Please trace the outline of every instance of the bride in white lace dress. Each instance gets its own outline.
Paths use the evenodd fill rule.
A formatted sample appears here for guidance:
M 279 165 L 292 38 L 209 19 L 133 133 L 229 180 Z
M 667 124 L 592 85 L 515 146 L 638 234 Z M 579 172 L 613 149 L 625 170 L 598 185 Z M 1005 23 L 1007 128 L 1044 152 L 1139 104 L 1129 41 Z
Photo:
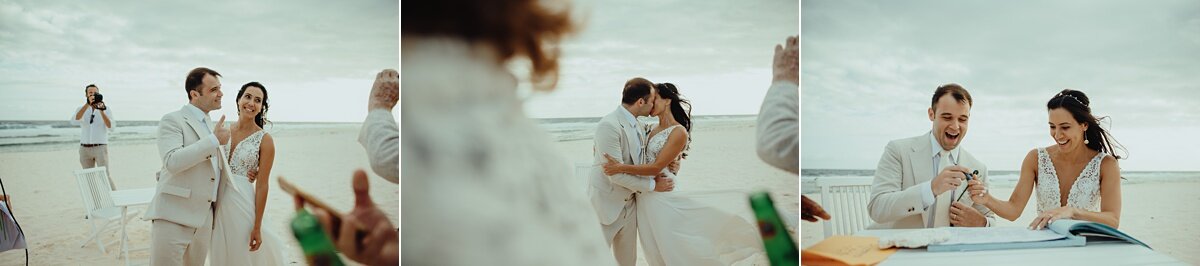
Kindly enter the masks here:
M 231 126 L 230 169 L 233 175 L 219 197 L 216 212 L 209 257 L 211 265 L 283 265 L 282 242 L 269 231 L 263 228 L 263 215 L 266 203 L 270 172 L 273 166 L 274 150 L 273 138 L 262 129 L 264 115 L 268 109 L 266 89 L 255 81 L 242 86 L 237 96 L 239 119 L 237 123 Z M 251 175 L 256 176 L 255 180 L 249 179 Z
M 1047 104 L 1050 133 L 1057 144 L 1029 151 L 1022 164 L 1020 178 L 1008 202 L 993 198 L 982 184 L 974 180 L 969 182 L 969 190 L 975 202 L 983 204 L 1000 216 L 1010 220 L 1016 220 L 1023 211 L 1035 187 L 1038 195 L 1037 202 L 1039 216 L 1030 224 L 1030 229 L 1041 229 L 1057 219 L 1071 219 L 1098 222 L 1117 228 L 1119 224 L 1121 204 L 1120 181 L 1120 169 L 1116 161 L 1122 157 L 1113 155 L 1115 142 L 1105 129 L 1100 127 L 1097 118 L 1092 115 L 1089 99 L 1083 92 L 1067 89 L 1054 96 Z
M 687 183 L 686 178 L 680 179 L 666 168 L 676 158 L 686 158 L 685 151 L 690 141 L 690 103 L 680 98 L 676 87 L 668 82 L 655 85 L 658 92 L 651 114 L 659 118 L 659 123 L 650 132 L 646 148 L 647 162 L 653 162 L 645 165 L 625 165 L 608 156 L 609 163 L 604 165 L 605 174 L 624 173 L 643 176 L 665 175 L 675 180 L 676 191 L 640 193 L 637 197 L 637 226 L 646 260 L 651 265 L 747 265 L 762 261 L 763 252 L 761 238 L 755 226 L 755 219 L 748 203 L 748 194 L 744 191 L 733 190 L 689 191 L 682 189 Z

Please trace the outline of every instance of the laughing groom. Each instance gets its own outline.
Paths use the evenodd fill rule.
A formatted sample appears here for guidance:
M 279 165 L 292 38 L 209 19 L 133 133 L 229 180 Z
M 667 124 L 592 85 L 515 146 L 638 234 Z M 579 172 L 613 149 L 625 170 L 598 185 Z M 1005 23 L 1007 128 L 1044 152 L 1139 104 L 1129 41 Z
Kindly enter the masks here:
M 932 131 L 918 136 L 889 142 L 877 166 L 868 207 L 870 217 L 876 222 L 868 228 L 882 229 L 930 228 L 951 226 L 962 227 L 981 227 L 994 225 L 994 215 L 983 205 L 973 203 L 969 197 L 960 197 L 966 188 L 964 178 L 977 169 L 979 178 L 986 184 L 987 170 L 985 165 L 977 160 L 960 145 L 967 132 L 972 99 L 967 90 L 957 84 L 947 84 L 937 88 L 932 98 L 931 106 L 928 110 L 928 117 L 932 123 Z

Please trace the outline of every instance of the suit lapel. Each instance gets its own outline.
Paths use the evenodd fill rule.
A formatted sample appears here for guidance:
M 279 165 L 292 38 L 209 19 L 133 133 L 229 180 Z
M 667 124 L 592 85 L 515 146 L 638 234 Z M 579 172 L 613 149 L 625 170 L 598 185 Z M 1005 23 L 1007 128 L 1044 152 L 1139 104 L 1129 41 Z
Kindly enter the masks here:
M 935 175 L 933 167 L 933 163 L 931 155 L 932 148 L 928 139 L 931 133 L 922 136 L 915 144 L 911 146 L 910 167 L 913 171 L 913 180 L 910 186 L 918 184 L 932 179 Z M 930 217 L 928 211 L 921 213 L 921 225 L 925 226 Z
M 932 157 L 932 148 L 930 143 L 928 140 L 930 134 L 926 134 L 917 141 L 916 145 L 912 145 L 912 153 L 910 157 L 910 166 L 913 171 L 913 184 L 915 184 L 932 179 L 936 173 L 934 173 Z
M 195 118 L 190 115 L 191 111 L 187 110 L 187 106 L 183 106 L 185 107 L 180 111 L 185 121 L 193 130 L 196 135 L 201 138 L 206 135 L 205 128 L 204 122 L 196 120 Z

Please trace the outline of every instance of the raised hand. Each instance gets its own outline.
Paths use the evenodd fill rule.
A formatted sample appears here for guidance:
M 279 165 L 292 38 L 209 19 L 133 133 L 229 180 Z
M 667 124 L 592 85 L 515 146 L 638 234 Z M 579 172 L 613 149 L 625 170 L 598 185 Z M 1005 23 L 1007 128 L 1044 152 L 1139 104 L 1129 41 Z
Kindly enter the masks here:
M 215 127 L 213 132 L 221 146 L 228 144 L 230 137 L 230 131 L 224 124 L 226 116 L 222 115 Z
M 385 109 L 390 111 L 398 102 L 399 98 L 399 87 L 398 83 L 399 75 L 396 70 L 386 69 L 378 73 L 372 88 L 368 105 L 368 111 L 376 109 Z
M 775 48 L 773 63 L 773 78 L 772 82 L 785 81 L 789 81 L 799 85 L 799 66 L 798 68 L 799 54 L 798 40 L 797 36 L 789 36 L 784 44 L 787 46 L 777 45 Z

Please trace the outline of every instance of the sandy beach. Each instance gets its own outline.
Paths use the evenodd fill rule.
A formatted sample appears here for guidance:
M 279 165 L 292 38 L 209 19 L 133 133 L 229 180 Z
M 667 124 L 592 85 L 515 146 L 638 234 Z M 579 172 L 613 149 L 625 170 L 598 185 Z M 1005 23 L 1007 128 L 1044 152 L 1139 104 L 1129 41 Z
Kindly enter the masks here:
M 731 123 L 723 123 L 716 125 L 697 124 L 692 132 L 692 143 L 686 160 L 681 163 L 681 169 L 676 182 L 676 191 L 693 191 L 723 189 L 766 190 L 770 192 L 776 204 L 794 216 L 798 214 L 799 208 L 799 176 L 773 167 L 763 162 L 757 157 L 755 149 L 755 133 L 754 120 Z M 559 142 L 557 146 L 573 163 L 591 163 L 593 140 L 583 140 Z M 645 261 L 639 245 L 638 265 L 648 265 Z
M 119 244 L 106 245 L 107 254 L 101 253 L 94 243 L 80 249 L 89 231 L 89 221 L 84 219 L 83 203 L 72 172 L 79 169 L 77 148 L 52 147 L 39 151 L 0 152 L 0 177 L 12 199 L 13 209 L 27 236 L 29 247 L 29 265 L 116 265 L 124 263 L 116 258 Z M 354 203 L 349 179 L 353 170 L 361 168 L 370 172 L 365 152 L 357 140 L 360 124 L 340 124 L 271 132 L 275 139 L 277 153 L 272 177 L 284 176 L 302 188 L 323 198 L 326 202 L 343 211 L 349 211 Z M 111 173 L 118 189 L 146 188 L 155 186 L 154 175 L 161 165 L 155 143 L 147 142 L 109 145 Z M 264 223 L 264 230 L 269 230 L 286 243 L 279 243 L 291 262 L 303 265 L 303 257 L 286 224 L 294 212 L 291 198 L 272 181 Z M 398 221 L 399 205 L 398 187 L 371 173 L 371 196 L 394 224 Z M 149 247 L 150 222 L 139 220 L 145 206 L 132 208 L 139 211 L 139 219 L 134 219 L 128 226 L 131 246 Z M 0 253 L 0 265 L 24 265 L 23 250 Z M 149 259 L 149 251 L 130 252 L 132 261 L 144 263 Z M 119 239 L 113 235 L 104 235 L 105 240 Z
M 1186 181 L 1157 183 L 1149 182 L 1143 183 L 1124 181 L 1122 188 L 1122 206 L 1120 227 L 1118 229 L 1142 241 L 1152 247 L 1155 251 L 1191 264 L 1200 264 L 1200 255 L 1194 251 L 1200 250 L 1200 242 L 1195 241 L 1200 235 L 1200 231 L 1193 226 L 1200 217 L 1200 210 L 1194 206 L 1200 205 L 1200 197 L 1193 193 L 1200 189 L 1200 181 Z M 997 226 L 1014 227 L 1027 227 L 1037 215 L 1036 198 L 1031 198 L 1022 215 L 1013 222 L 997 216 Z M 801 247 L 808 247 L 823 240 L 823 227 L 821 223 L 802 222 L 800 226 L 801 230 Z M 1014 191 L 1012 187 L 999 186 L 992 189 L 993 196 L 1005 200 Z M 820 193 L 803 194 L 820 203 Z

